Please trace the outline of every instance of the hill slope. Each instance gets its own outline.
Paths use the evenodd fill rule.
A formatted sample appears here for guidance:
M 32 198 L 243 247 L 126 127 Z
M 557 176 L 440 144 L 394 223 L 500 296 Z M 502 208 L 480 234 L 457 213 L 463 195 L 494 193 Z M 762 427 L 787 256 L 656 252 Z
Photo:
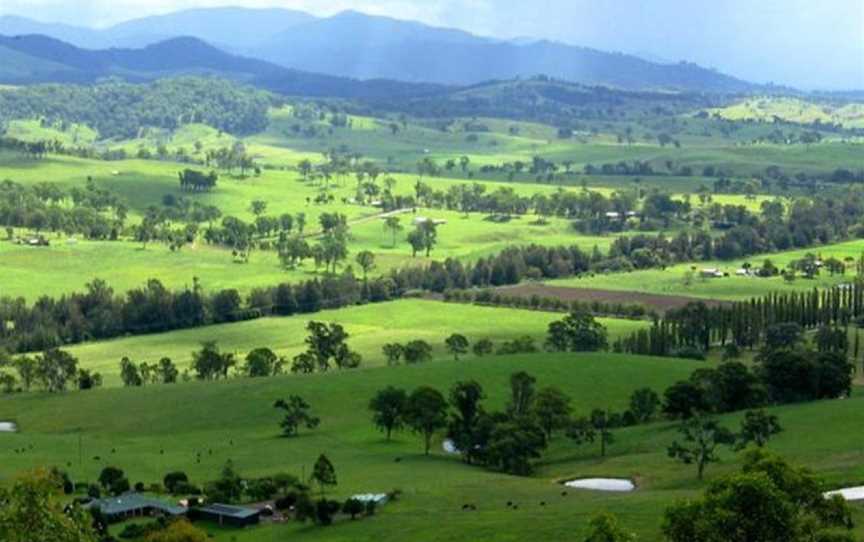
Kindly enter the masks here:
M 364 98 L 419 95 L 435 90 L 433 86 L 384 81 L 357 81 L 341 77 L 314 74 L 290 69 L 259 60 L 236 56 L 222 51 L 196 38 L 176 38 L 139 49 L 86 50 L 43 35 L 27 35 L 12 37 L 0 36 L 0 83 L 13 84 L 26 84 L 52 82 L 88 83 L 110 76 L 118 76 L 133 82 L 147 81 L 170 75 L 208 74 L 247 83 L 284 94 L 295 95 Z
M 352 12 L 300 25 L 273 38 L 249 53 L 254 56 L 295 68 L 358 78 L 386 78 L 463 85 L 494 79 L 509 79 L 540 74 L 586 84 L 598 84 L 637 89 L 656 88 L 733 92 L 749 90 L 755 85 L 691 64 L 656 64 L 631 55 L 616 54 L 545 41 L 523 42 L 505 42 L 479 37 L 463 32 Z

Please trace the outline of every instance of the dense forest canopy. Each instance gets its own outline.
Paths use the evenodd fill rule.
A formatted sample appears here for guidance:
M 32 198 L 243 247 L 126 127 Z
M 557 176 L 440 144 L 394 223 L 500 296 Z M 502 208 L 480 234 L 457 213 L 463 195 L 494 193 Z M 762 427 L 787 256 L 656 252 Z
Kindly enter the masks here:
M 53 121 L 85 124 L 97 130 L 103 138 L 135 138 L 145 126 L 172 130 L 186 123 L 202 123 L 235 135 L 248 135 L 266 129 L 268 109 L 278 100 L 273 94 L 220 79 L 181 77 L 140 85 L 110 80 L 91 86 L 65 85 L 52 84 L 18 88 L 0 93 L 0 120 L 41 117 Z

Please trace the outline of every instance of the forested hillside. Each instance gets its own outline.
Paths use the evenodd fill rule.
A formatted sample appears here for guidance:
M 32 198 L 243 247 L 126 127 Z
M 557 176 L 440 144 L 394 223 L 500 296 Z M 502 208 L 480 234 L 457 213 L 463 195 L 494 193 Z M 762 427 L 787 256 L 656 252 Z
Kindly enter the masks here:
M 279 100 L 272 94 L 223 80 L 187 77 L 161 80 L 147 84 L 137 85 L 115 80 L 92 86 L 62 85 L 55 84 L 28 87 L 0 93 L 0 120 L 7 119 L 41 117 L 53 121 L 85 124 L 97 130 L 103 138 L 135 138 L 142 127 L 154 127 L 172 130 L 185 123 L 202 123 L 233 134 L 241 135 L 259 132 L 266 128 L 268 108 Z

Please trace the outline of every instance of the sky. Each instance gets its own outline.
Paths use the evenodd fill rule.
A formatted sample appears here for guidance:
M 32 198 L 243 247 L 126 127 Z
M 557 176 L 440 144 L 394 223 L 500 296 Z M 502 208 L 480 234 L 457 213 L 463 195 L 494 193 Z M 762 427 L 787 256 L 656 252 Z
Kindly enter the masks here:
M 349 9 L 467 30 L 482 35 L 504 38 L 527 37 L 542 38 L 606 50 L 637 54 L 653 60 L 677 61 L 686 60 L 756 82 L 786 84 L 808 89 L 864 89 L 864 0 L 0 0 L 0 14 L 17 14 L 48 22 L 61 22 L 83 26 L 105 26 L 128 19 L 190 8 L 223 5 L 250 7 L 283 7 L 325 16 Z

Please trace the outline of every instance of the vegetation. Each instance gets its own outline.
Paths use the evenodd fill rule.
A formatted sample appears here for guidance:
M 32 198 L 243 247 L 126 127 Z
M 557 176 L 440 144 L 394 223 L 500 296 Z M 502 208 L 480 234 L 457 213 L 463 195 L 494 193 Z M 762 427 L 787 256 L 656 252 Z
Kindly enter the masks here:
M 21 523 L 38 512 L 46 540 L 85 542 L 106 536 L 103 523 L 67 503 L 129 491 L 236 504 L 271 501 L 280 520 L 242 532 L 183 522 L 133 522 L 106 532 L 159 542 L 279 539 L 562 539 L 592 541 L 677 540 L 845 540 L 860 536 L 861 508 L 821 494 L 862 480 L 858 427 L 862 398 L 855 371 L 863 365 L 858 328 L 864 320 L 863 167 L 856 105 L 797 98 L 740 98 L 588 88 L 538 77 L 380 101 L 288 98 L 217 79 L 181 78 L 136 85 L 109 79 L 92 86 L 46 85 L 0 91 L 0 228 L 0 420 L 21 432 L 0 434 L 0 502 L 0 536 L 16 542 Z M 627 495 L 574 490 L 551 483 L 584 477 L 630 478 L 638 488 Z M 382 510 L 362 497 L 386 494 Z M 15 479 L 19 472 L 58 467 Z

